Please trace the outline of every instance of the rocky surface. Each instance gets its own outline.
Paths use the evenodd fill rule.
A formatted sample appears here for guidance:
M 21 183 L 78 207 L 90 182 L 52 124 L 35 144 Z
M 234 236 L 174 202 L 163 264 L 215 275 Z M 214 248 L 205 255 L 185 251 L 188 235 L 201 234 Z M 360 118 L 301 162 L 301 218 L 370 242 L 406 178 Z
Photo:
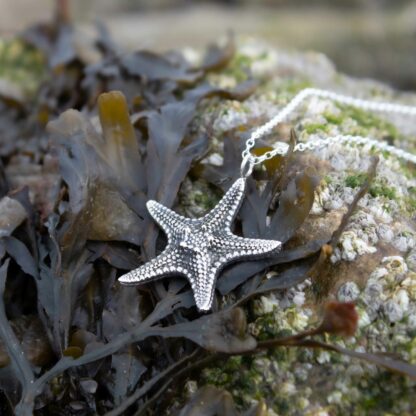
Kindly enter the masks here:
M 284 292 L 274 293 L 255 300 L 249 305 L 250 331 L 260 339 L 287 334 L 295 334 L 318 323 L 321 306 L 328 298 L 355 303 L 360 317 L 357 334 L 347 339 L 331 337 L 331 341 L 357 351 L 382 352 L 416 363 L 416 181 L 414 168 L 388 154 L 378 154 L 380 159 L 375 179 L 332 254 L 329 291 L 320 297 L 316 285 L 309 281 Z M 188 382 L 190 394 L 199 386 L 209 383 L 226 388 L 241 408 L 247 408 L 256 401 L 264 400 L 267 405 L 266 415 L 411 415 L 416 404 L 414 393 L 415 383 L 405 378 L 353 359 L 329 352 L 284 348 L 254 357 L 236 357 L 229 359 L 225 366 L 206 369 L 200 380 Z M 211 77 L 211 81 L 224 86 L 232 86 L 245 74 L 244 69 L 250 69 L 261 85 L 255 94 L 243 103 L 223 103 L 205 108 L 199 117 L 208 119 L 214 113 L 219 115 L 213 127 L 216 144 L 205 162 L 211 164 L 222 164 L 221 138 L 231 129 L 254 128 L 272 116 L 300 90 L 307 86 L 319 87 L 374 100 L 387 100 L 416 105 L 416 95 L 401 94 L 377 82 L 352 79 L 337 72 L 331 62 L 324 55 L 294 53 L 273 49 L 257 41 L 247 39 L 242 41 L 230 69 Z M 267 140 L 270 144 L 286 136 L 290 126 L 294 126 L 300 141 L 304 142 L 338 134 L 358 134 L 386 141 L 414 152 L 416 144 L 416 124 L 411 118 L 376 115 L 321 99 L 311 99 L 300 108 L 289 123 L 279 127 Z M 308 162 L 318 170 L 322 178 L 309 219 L 296 236 L 300 240 L 330 233 L 335 230 L 358 188 L 362 184 L 372 156 L 376 153 L 373 149 L 335 144 L 329 147 L 312 153 Z M 208 190 L 203 182 L 190 182 L 183 188 L 181 198 L 183 209 L 196 216 L 213 205 L 219 196 Z M 193 51 L 188 52 L 189 59 L 198 59 Z
M 309 280 L 284 292 L 278 292 L 252 300 L 247 307 L 249 331 L 259 339 L 295 334 L 319 324 L 323 303 L 333 299 L 355 303 L 360 317 L 358 331 L 350 338 L 328 337 L 328 341 L 356 351 L 382 352 L 416 364 L 416 234 L 415 226 L 416 204 L 416 184 L 414 168 L 384 152 L 378 155 L 380 159 L 376 177 L 332 254 L 330 272 L 324 285 Z M 189 397 L 202 385 L 214 385 L 230 392 L 240 409 L 248 409 L 253 403 L 262 402 L 263 415 L 327 415 L 344 414 L 367 415 L 393 414 L 410 415 L 415 405 L 414 382 L 360 361 L 327 351 L 282 348 L 254 356 L 232 357 L 222 366 L 206 368 L 198 379 L 187 382 Z M 206 75 L 210 82 L 221 87 L 231 88 L 251 76 L 260 83 L 252 97 L 242 102 L 211 100 L 202 105 L 193 124 L 195 130 L 210 127 L 211 150 L 203 161 L 206 165 L 218 166 L 223 163 L 223 139 L 234 131 L 247 133 L 271 117 L 299 91 L 306 87 L 318 87 L 374 100 L 389 100 L 416 105 L 416 95 L 398 93 L 377 82 L 356 80 L 340 74 L 325 56 L 313 53 L 305 54 L 276 49 L 253 39 L 241 39 L 231 63 L 224 70 Z M 364 179 L 375 149 L 350 147 L 334 143 L 331 147 L 296 157 L 303 158 L 303 165 L 318 171 L 321 180 L 310 215 L 290 244 L 308 241 L 333 234 Z M 288 140 L 290 126 L 294 128 L 300 141 L 305 142 L 339 134 L 358 134 L 385 141 L 414 152 L 416 144 L 416 126 L 413 120 L 403 117 L 380 116 L 320 99 L 311 99 L 298 109 L 290 121 L 278 127 L 264 142 L 271 145 L 279 140 Z M 199 216 L 215 205 L 222 194 L 201 179 L 196 180 L 190 174 L 181 188 L 178 209 L 190 216 Z M 187 59 L 196 62 L 201 58 L 197 51 L 190 49 L 185 51 Z M 264 278 L 277 274 L 272 269 Z
M 141 1 L 83 0 L 72 0 L 71 4 L 75 20 L 89 23 L 97 19 L 102 19 L 109 25 L 117 40 L 133 49 L 140 47 L 162 50 L 175 49 L 182 45 L 201 47 L 212 41 L 213 37 L 231 30 L 238 34 L 248 34 L 267 39 L 271 44 L 298 49 L 323 51 L 344 71 L 356 76 L 380 79 L 404 89 L 416 89 L 415 40 L 416 3 L 408 0 L 390 2 L 374 0 L 316 1 L 285 1 L 281 0 L 210 2 L 192 2 L 188 0 L 145 0 Z M 39 20 L 46 20 L 53 15 L 53 2 L 46 0 L 31 2 L 24 0 L 0 0 L 2 12 L 0 16 L 0 31 L 2 36 L 12 34 Z

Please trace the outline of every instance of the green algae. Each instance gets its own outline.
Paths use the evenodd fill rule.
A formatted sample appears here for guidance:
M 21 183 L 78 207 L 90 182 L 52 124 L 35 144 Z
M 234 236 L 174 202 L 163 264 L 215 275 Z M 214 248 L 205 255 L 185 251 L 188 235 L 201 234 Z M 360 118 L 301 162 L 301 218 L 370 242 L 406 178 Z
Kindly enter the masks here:
M 319 123 L 313 123 L 309 124 L 304 127 L 304 131 L 309 135 L 318 133 L 319 132 L 323 132 L 328 133 L 329 129 L 328 125 Z
M 321 182 L 322 184 L 322 186 L 331 185 L 333 182 L 333 178 L 329 175 L 325 175 Z
M 201 382 L 226 388 L 232 393 L 239 408 L 246 408 L 254 400 L 266 399 L 270 407 L 280 415 L 299 415 L 306 406 L 300 400 L 309 401 L 319 409 L 323 406 L 334 414 L 388 414 L 397 410 L 395 404 L 405 399 L 410 404 L 413 400 L 409 395 L 411 391 L 403 378 L 379 371 L 372 376 L 367 375 L 361 380 L 357 377 L 347 380 L 343 386 L 340 403 L 327 405 L 325 395 L 329 391 L 327 386 L 321 395 L 320 386 L 313 386 L 313 383 L 328 379 L 332 382 L 336 393 L 341 392 L 334 383 L 343 378 L 345 370 L 345 358 L 334 353 L 325 353 L 329 361 L 321 365 L 317 366 L 320 353 L 302 349 L 279 348 L 256 357 L 238 356 L 229 358 L 223 365 L 204 369 Z M 349 112 L 343 109 L 341 116 L 325 112 L 324 116 L 328 124 L 317 123 L 306 126 L 305 131 L 309 134 L 328 133 L 331 126 L 341 126 L 350 119 L 354 120 L 359 125 L 353 130 L 344 133 L 366 134 L 370 131 L 376 131 L 394 138 L 400 137 L 397 129 L 392 125 L 377 117 L 360 110 Z M 263 340 L 292 335 L 299 330 L 296 322 L 298 318 L 295 307 L 280 313 L 271 312 L 258 317 L 254 324 L 258 333 L 257 338 Z M 208 211 L 214 207 L 222 194 L 211 187 L 207 189 L 202 181 L 194 181 L 185 203 L 182 199 L 181 204 L 195 207 L 201 211 Z M 255 60 L 243 54 L 237 54 L 230 67 L 222 73 L 233 76 L 238 82 L 248 79 L 248 70 Z M 294 95 L 304 88 L 311 86 L 309 81 L 290 78 L 279 80 L 278 98 Z M 396 199 L 395 189 L 381 182 L 375 182 L 370 191 L 370 196 Z M 345 185 L 354 188 L 361 186 L 365 179 L 365 174 L 349 175 L 345 180 Z M 399 344 L 385 341 L 389 350 L 408 347 L 408 344 Z M 301 375 L 296 372 L 301 364 L 315 366 Z M 296 398 L 285 386 L 296 383 Z M 348 397 L 357 384 L 360 388 L 359 396 Z M 408 203 L 416 208 L 416 197 L 412 192 Z M 328 175 L 325 179 L 327 184 L 333 183 L 334 179 Z M 382 329 L 383 335 L 388 333 L 386 323 Z M 361 339 L 365 336 L 361 331 L 355 339 Z M 240 105 L 241 111 L 250 111 L 245 106 Z M 269 54 L 265 53 L 260 59 L 267 59 Z M 356 347 L 358 343 L 352 342 L 351 346 Z M 266 83 L 259 88 L 266 89 Z M 388 289 L 394 289 L 393 282 Z M 223 115 L 227 114 L 229 110 L 225 109 Z M 320 377 L 315 374 L 318 370 Z M 402 394 L 404 389 L 408 390 Z
M 221 387 L 233 392 L 233 397 L 236 403 L 240 407 L 245 407 L 248 403 L 244 400 L 248 397 L 255 397 L 259 399 L 265 396 L 256 388 L 260 381 L 259 375 L 252 367 L 254 357 L 250 356 L 235 356 L 229 358 L 218 367 L 216 366 L 204 369 L 202 375 L 202 384 L 210 384 L 217 387 Z
M 408 212 L 413 213 L 416 211 L 416 187 L 410 187 L 406 190 L 408 190 L 408 195 L 409 196 L 405 197 L 405 205 L 408 211 Z
M 415 398 L 410 387 L 410 383 L 406 378 L 381 370 L 373 371 L 365 377 L 359 374 L 346 375 L 342 381 L 337 380 L 339 373 L 345 364 L 342 358 L 333 353 L 328 353 L 328 362 L 320 364 L 319 374 L 308 365 L 319 357 L 319 352 L 314 352 L 312 356 L 301 349 L 280 348 L 257 357 L 233 357 L 229 359 L 220 367 L 207 368 L 203 372 L 201 383 L 214 385 L 232 392 L 236 404 L 239 409 L 247 409 L 254 400 L 265 400 L 269 408 L 279 415 L 297 416 L 300 410 L 308 408 L 324 407 L 334 414 L 353 414 L 359 416 L 385 414 L 399 414 L 410 415 L 408 408 L 415 402 Z M 330 395 L 325 385 L 333 385 Z M 335 403 L 330 398 L 335 396 L 339 398 Z M 324 377 L 320 387 L 318 382 L 319 378 Z M 363 369 L 368 366 L 363 363 Z M 354 363 L 360 367 L 362 364 Z
M 45 75 L 46 64 L 43 55 L 36 49 L 18 40 L 0 40 L 0 78 L 8 81 L 18 86 L 26 95 L 32 95 L 37 90 Z
M 198 217 L 203 215 L 215 207 L 222 196 L 220 190 L 210 185 L 204 180 L 199 179 L 194 181 L 188 180 L 185 181 L 182 186 L 179 193 L 180 207 L 184 214 Z
M 345 185 L 352 188 L 356 188 L 362 186 L 367 178 L 367 175 L 363 173 L 358 173 L 360 174 L 356 174 L 348 176 L 345 180 Z
M 233 57 L 227 67 L 220 73 L 224 76 L 230 76 L 234 78 L 236 82 L 241 82 L 245 81 L 249 78 L 250 68 L 254 61 L 253 58 L 241 53 L 237 52 Z
M 216 385 L 230 391 L 240 409 L 247 409 L 254 400 L 265 400 L 273 415 L 287 415 L 350 414 L 355 415 L 406 414 L 406 403 L 410 405 L 416 401 L 411 396 L 412 389 L 406 379 L 375 368 L 364 363 L 333 353 L 298 349 L 281 348 L 253 357 L 234 357 L 223 364 L 205 369 L 199 382 Z M 301 139 L 307 140 L 307 135 L 318 134 L 324 135 L 347 134 L 378 138 L 400 146 L 406 138 L 394 125 L 375 114 L 346 106 L 338 105 L 335 112 L 327 111 L 317 117 L 313 111 L 308 117 L 309 124 L 303 121 L 302 111 L 297 119 L 297 130 L 301 126 L 306 135 Z M 391 351 L 408 352 L 416 350 L 409 345 L 414 337 L 409 331 L 403 336 L 401 324 L 391 324 L 381 311 L 380 317 L 359 329 L 353 338 L 346 340 L 335 338 L 326 339 L 332 343 L 339 343 L 350 349 L 364 348 L 373 351 Z M 279 311 L 276 305 L 271 312 L 261 313 L 254 307 L 255 320 L 250 324 L 252 333 L 259 341 L 292 335 L 302 330 L 297 321 L 301 319 L 295 307 Z M 314 86 L 307 80 L 302 79 L 302 74 L 276 77 L 270 82 L 264 77 L 256 94 L 282 107 L 298 92 L 304 88 Z M 378 205 L 386 212 L 397 212 L 396 205 L 416 210 L 416 195 L 410 188 L 408 197 L 403 197 L 400 188 L 396 189 L 383 176 L 384 172 L 380 170 L 381 177 L 376 177 L 369 190 L 370 197 L 381 199 L 369 203 Z M 366 175 L 350 171 L 346 179 L 343 175 L 325 176 L 323 183 L 334 188 L 358 188 L 365 182 Z M 405 163 L 400 163 L 404 175 L 410 179 L 414 177 L 414 171 Z M 388 152 L 382 152 L 381 170 L 386 162 L 389 170 L 392 157 Z M 397 282 L 393 279 L 384 285 L 384 290 L 389 293 L 397 289 Z M 239 62 L 247 69 L 255 62 L 251 57 L 242 57 Z M 367 311 L 368 307 L 358 298 L 359 310 Z M 249 111 L 244 105 L 236 109 L 241 113 Z M 369 154 L 381 155 L 377 149 L 371 149 Z M 311 327 L 314 323 L 310 318 L 304 326 Z M 296 394 L 290 393 L 290 385 L 295 390 Z M 401 407 L 396 403 L 405 403 Z M 230 114 L 236 110 L 232 107 Z M 401 357 L 407 359 L 406 353 Z M 199 203 L 205 204 L 202 198 Z
M 376 183 L 371 186 L 369 190 L 369 194 L 374 197 L 378 197 L 381 196 L 386 198 L 392 200 L 396 199 L 396 193 L 395 189 L 384 184 L 378 183 Z
M 396 199 L 397 197 L 395 189 L 393 187 L 389 186 L 380 180 L 375 180 L 371 185 L 369 189 L 369 194 L 373 197 L 383 197 L 392 200 Z M 362 186 L 367 178 L 367 175 L 363 173 L 356 174 L 350 175 L 345 179 L 345 186 L 352 188 L 356 188 Z
M 219 200 L 219 197 L 213 196 L 212 194 L 208 194 L 200 191 L 198 191 L 194 193 L 193 197 L 195 204 L 199 206 L 203 209 L 208 211 L 209 210 L 213 209 L 217 204 Z
M 338 120 L 335 116 L 336 121 L 337 122 L 333 124 L 341 124 L 344 119 L 349 118 L 353 120 L 361 127 L 368 132 L 372 129 L 377 129 L 378 132 L 385 135 L 389 137 L 393 140 L 402 136 L 396 126 L 382 118 L 370 112 L 357 108 L 336 103 L 339 109 L 340 108 L 342 112 L 342 116 Z
M 288 79 L 281 80 L 279 83 L 279 93 L 283 92 L 289 94 L 294 95 L 304 89 L 309 88 L 313 86 L 309 79 L 305 79 L 307 78 L 302 79 L 286 78 Z
M 326 112 L 324 112 L 323 115 L 328 123 L 335 125 L 340 125 L 344 122 L 345 118 L 344 116 L 340 115 L 336 115 L 332 113 Z
M 263 354 L 255 359 L 230 363 L 207 370 L 211 377 L 203 378 L 201 382 L 218 383 L 231 392 L 241 407 L 246 409 L 253 400 L 265 399 L 273 415 L 326 414 L 377 415 L 410 414 L 406 407 L 416 404 L 412 393 L 411 382 L 404 378 L 334 353 L 296 349 L 280 348 Z M 350 134 L 382 139 L 399 146 L 405 138 L 393 124 L 372 113 L 347 106 L 337 105 L 341 113 L 326 112 L 322 114 L 325 120 L 312 116 L 310 124 L 303 123 L 301 115 L 298 120 L 306 134 Z M 378 317 L 377 321 L 360 328 L 352 339 L 331 338 L 327 341 L 344 345 L 350 349 L 364 348 L 370 351 L 379 351 L 381 342 L 382 350 L 403 352 L 416 350 L 409 345 L 415 337 L 409 332 L 402 336 L 402 323 L 393 325 L 384 317 Z M 300 331 L 296 323 L 297 312 L 278 311 L 276 306 L 271 312 L 261 313 L 255 312 L 256 319 L 252 324 L 252 333 L 260 340 L 292 335 Z M 374 180 L 369 190 L 370 197 L 381 199 L 371 203 L 378 204 L 387 212 L 392 211 L 395 204 L 388 201 L 396 201 L 412 210 L 416 210 L 416 193 L 410 188 L 408 197 L 401 197 L 402 193 L 384 179 L 382 175 Z M 283 106 L 298 92 L 309 85 L 296 77 L 275 79 L 273 85 L 277 85 L 275 101 Z M 359 172 L 348 174 L 347 178 L 327 175 L 322 183 L 333 187 L 359 188 L 364 182 L 367 176 Z M 414 178 L 414 171 L 406 163 L 401 163 L 404 175 L 409 178 Z M 397 288 L 397 281 L 393 279 L 383 288 L 388 294 Z M 391 155 L 387 152 L 381 153 L 390 164 Z M 366 311 L 369 307 L 358 300 L 361 310 Z M 291 383 L 297 394 L 291 394 L 288 387 Z M 266 91 L 270 83 L 263 83 L 260 88 Z M 379 151 L 372 149 L 370 153 L 380 155 Z M 309 319 L 307 327 L 314 324 Z
M 416 212 L 416 198 L 414 197 L 410 197 L 405 199 L 405 203 L 408 208 L 408 210 L 411 214 L 412 213 Z

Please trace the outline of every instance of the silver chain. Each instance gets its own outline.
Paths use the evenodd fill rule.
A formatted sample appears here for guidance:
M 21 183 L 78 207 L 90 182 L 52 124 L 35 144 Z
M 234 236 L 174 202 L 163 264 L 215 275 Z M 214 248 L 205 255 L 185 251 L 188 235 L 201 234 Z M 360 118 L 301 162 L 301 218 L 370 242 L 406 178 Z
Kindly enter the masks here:
M 246 142 L 246 146 L 242 154 L 243 158 L 241 168 L 241 172 L 242 176 L 249 176 L 255 166 L 277 155 L 284 155 L 288 152 L 289 144 L 282 142 L 276 143 L 274 149 L 266 152 L 262 155 L 258 156 L 252 154 L 251 149 L 255 146 L 256 140 L 271 132 L 278 124 L 289 118 L 299 105 L 308 98 L 313 97 L 317 97 L 332 100 L 339 103 L 356 107 L 365 110 L 405 115 L 416 116 L 416 107 L 386 102 L 381 102 L 365 100 L 344 95 L 329 91 L 311 88 L 307 88 L 299 92 L 279 113 L 266 123 L 255 130 Z M 335 143 L 363 145 L 368 145 L 382 151 L 387 151 L 397 157 L 416 164 L 416 155 L 374 139 L 360 136 L 342 135 L 338 135 L 333 137 L 320 138 L 311 142 L 295 144 L 294 151 L 302 152 L 328 146 Z

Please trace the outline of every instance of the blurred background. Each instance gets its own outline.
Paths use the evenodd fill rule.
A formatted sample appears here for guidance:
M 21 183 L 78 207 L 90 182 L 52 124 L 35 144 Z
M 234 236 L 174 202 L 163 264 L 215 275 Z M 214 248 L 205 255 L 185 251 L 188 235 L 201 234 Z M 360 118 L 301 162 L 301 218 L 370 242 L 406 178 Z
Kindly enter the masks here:
M 381 80 L 399 89 L 416 90 L 416 0 L 206 0 L 69 0 L 71 13 L 75 21 L 86 26 L 98 18 L 107 24 L 116 40 L 131 49 L 144 48 L 163 50 L 188 46 L 199 47 L 215 40 L 231 29 L 238 35 L 257 36 L 278 47 L 320 51 L 328 55 L 341 71 L 359 77 L 369 77 Z M 0 36 L 10 36 L 31 24 L 49 19 L 54 14 L 54 0 L 0 0 Z

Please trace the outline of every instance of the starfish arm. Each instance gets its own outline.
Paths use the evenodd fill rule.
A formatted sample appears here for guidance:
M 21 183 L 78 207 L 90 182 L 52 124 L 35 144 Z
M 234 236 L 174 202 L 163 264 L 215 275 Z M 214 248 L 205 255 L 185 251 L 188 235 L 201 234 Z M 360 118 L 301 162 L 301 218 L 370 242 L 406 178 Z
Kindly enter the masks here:
M 161 254 L 150 261 L 122 276 L 118 279 L 122 284 L 131 285 L 160 278 L 170 274 L 185 274 L 183 269 L 179 266 L 180 260 L 178 253 L 172 248 L 169 245 Z
M 153 218 L 165 232 L 167 235 L 169 240 L 177 233 L 178 228 L 185 227 L 189 227 L 192 225 L 196 224 L 198 220 L 186 218 L 180 215 L 168 208 L 154 200 L 149 200 L 146 205 L 149 212 Z
M 185 276 L 190 282 L 194 295 L 196 306 L 201 311 L 210 310 L 215 292 L 215 283 L 219 272 L 227 263 L 245 258 L 264 256 L 279 251 L 282 242 L 274 240 L 249 239 L 236 236 L 232 234 L 230 227 L 243 198 L 246 179 L 240 178 L 229 189 L 216 207 L 201 219 L 190 219 L 182 217 L 166 207 L 155 201 L 148 201 L 147 207 L 151 215 L 166 233 L 168 238 L 168 244 L 164 252 L 152 260 L 138 268 L 120 277 L 119 281 L 124 284 L 135 284 L 160 278 L 169 275 L 179 274 Z
M 230 233 L 225 233 L 221 236 L 217 236 L 213 239 L 211 246 L 216 258 L 219 258 L 219 261 L 231 260 L 246 257 L 261 257 L 279 251 L 281 247 L 281 242 L 276 240 L 256 239 L 245 238 L 234 235 Z
M 215 290 L 215 284 L 218 268 L 213 267 L 211 257 L 207 252 L 203 253 L 193 253 L 188 261 L 186 275 L 191 285 L 194 295 L 196 305 L 199 311 L 207 311 L 211 309 L 212 302 Z
M 241 204 L 244 194 L 246 179 L 244 178 L 239 178 L 225 194 L 215 208 L 208 213 L 203 217 L 202 221 L 206 223 L 208 228 L 212 230 L 221 229 L 229 229 L 236 214 Z

